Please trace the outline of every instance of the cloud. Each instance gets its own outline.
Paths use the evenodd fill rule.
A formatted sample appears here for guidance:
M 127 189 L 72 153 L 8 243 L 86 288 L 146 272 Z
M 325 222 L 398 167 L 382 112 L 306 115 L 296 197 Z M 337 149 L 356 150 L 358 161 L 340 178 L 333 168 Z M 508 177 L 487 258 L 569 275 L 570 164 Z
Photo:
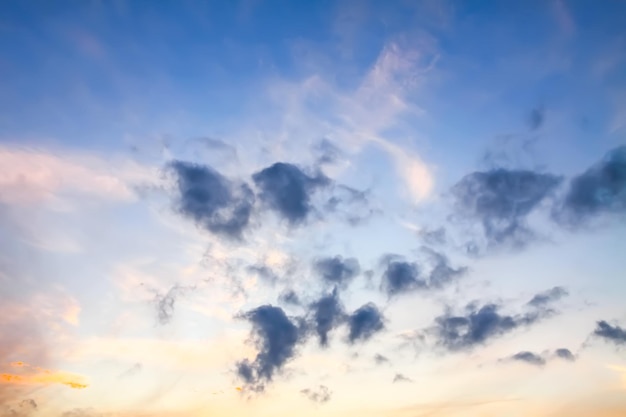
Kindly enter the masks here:
M 440 227 L 435 229 L 421 229 L 418 233 L 420 237 L 426 244 L 431 245 L 442 245 L 446 243 L 447 239 L 447 233 L 445 227 Z
M 302 341 L 304 334 L 302 327 L 287 317 L 281 308 L 270 305 L 263 305 L 241 315 L 242 318 L 250 322 L 253 328 L 253 340 L 258 352 L 253 362 L 244 360 L 237 363 L 237 374 L 244 380 L 248 387 L 256 391 L 263 391 L 266 382 L 271 382 L 276 372 L 280 371 L 285 363 L 295 355 L 297 344 Z
M 316 164 L 321 165 L 333 164 L 339 161 L 344 155 L 342 151 L 330 141 L 327 139 L 323 139 L 313 145 L 313 151 L 316 156 Z
M 576 359 L 575 355 L 568 349 L 564 348 L 560 348 L 555 350 L 554 355 L 559 358 L 569 361 L 575 361 Z
M 390 297 L 419 289 L 425 289 L 427 286 L 427 282 L 421 278 L 419 268 L 417 264 L 399 260 L 390 260 L 387 264 L 385 272 L 383 274 L 381 287 L 386 294 Z
M 349 333 L 348 337 L 349 343 L 354 343 L 358 341 L 365 341 L 371 338 L 376 333 L 380 332 L 385 328 L 383 315 L 374 303 L 368 303 L 355 310 L 348 318 Z
M 295 165 L 287 163 L 278 162 L 252 175 L 255 184 L 260 190 L 260 199 L 276 212 L 286 219 L 290 224 L 295 225 L 304 221 L 313 209 L 310 199 L 315 190 L 330 184 L 330 180 L 321 173 L 312 176 L 308 175 Z
M 389 363 L 389 359 L 383 355 L 378 353 L 374 355 L 374 360 L 377 365 L 380 365 L 385 363 Z
M 569 295 L 566 289 L 560 286 L 556 286 L 549 290 L 536 294 L 527 304 L 534 307 L 543 307 L 552 302 L 558 300 L 563 297 Z
M 168 166 L 170 171 L 174 173 L 176 178 L 177 197 L 175 203 L 176 210 L 183 216 L 192 220 L 199 226 L 213 233 L 235 239 L 241 239 L 243 231 L 249 224 L 255 199 L 252 191 L 245 183 L 236 183 L 228 179 L 209 166 L 174 160 Z
M 163 325 L 168 324 L 171 320 L 174 313 L 176 300 L 178 296 L 188 290 L 193 289 L 193 287 L 185 287 L 177 284 L 170 288 L 165 294 L 157 293 L 154 299 L 157 314 L 157 318 L 160 324 Z
M 554 211 L 554 218 L 561 224 L 572 227 L 581 225 L 586 223 L 595 217 L 605 214 L 626 212 L 626 145 L 622 145 L 608 152 L 601 161 L 595 164 L 583 173 L 571 179 L 568 189 L 561 203 Z
M 345 315 L 343 306 L 339 298 L 337 288 L 335 288 L 332 293 L 323 297 L 311 304 L 310 311 L 313 315 L 313 319 L 317 335 L 318 333 L 320 345 L 324 347 L 328 346 L 328 333 L 344 321 Z
M 535 235 L 526 224 L 526 217 L 547 197 L 554 191 L 561 181 L 558 176 L 525 170 L 510 170 L 501 168 L 480 172 L 474 172 L 463 177 L 451 190 L 455 200 L 456 211 L 462 218 L 479 221 L 485 237 L 490 246 L 509 244 L 517 247 L 525 245 Z
M 542 357 L 532 352 L 526 351 L 521 351 L 511 356 L 507 359 L 511 361 L 515 361 L 524 362 L 536 366 L 543 366 L 546 364 L 546 360 Z
M 237 159 L 237 152 L 234 147 L 219 139 L 210 137 L 201 137 L 194 140 L 200 143 L 212 151 L 217 151 L 233 159 Z
M 428 255 L 433 266 L 428 274 L 422 273 L 420 268 L 416 263 L 404 261 L 398 255 L 391 255 L 383 258 L 383 263 L 386 263 L 386 268 L 382 276 L 381 289 L 390 297 L 418 290 L 431 290 L 440 289 L 456 280 L 467 272 L 467 267 L 454 268 L 450 265 L 449 261 L 445 255 L 426 247 L 421 249 Z
M 604 339 L 613 343 L 617 345 L 626 345 L 626 330 L 619 326 L 614 324 L 614 326 L 603 320 L 596 322 L 597 327 L 592 334 L 596 336 Z
M 279 301 L 284 304 L 291 305 L 296 305 L 296 306 L 301 304 L 299 297 L 295 291 L 291 290 L 286 290 L 281 293 L 279 297 Z
M 342 288 L 346 288 L 349 284 L 360 272 L 360 266 L 358 260 L 355 258 L 347 258 L 345 259 L 339 256 L 318 259 L 314 263 L 314 269 L 325 282 L 329 284 L 336 285 Z
M 0 165 L 2 169 L 0 176 L 0 201 L 13 204 L 40 204 L 44 202 L 58 202 L 62 198 L 77 195 L 97 198 L 101 200 L 123 202 L 136 200 L 136 195 L 133 189 L 138 183 L 153 181 L 154 174 L 152 170 L 127 160 L 113 157 L 101 158 L 95 155 L 64 152 L 63 158 L 55 152 L 40 149 L 2 145 L 0 149 Z
M 316 389 L 304 389 L 300 391 L 304 395 L 310 400 L 316 403 L 325 403 L 331 400 L 332 393 L 325 385 L 321 385 Z
M 0 412 L 3 417 L 27 417 L 34 416 L 38 409 L 38 406 L 35 400 L 28 398 L 20 401 L 16 404 L 12 406 L 5 406 L 0 408 Z
M 397 373 L 394 377 L 392 382 L 394 383 L 405 382 L 413 382 L 413 380 L 400 373 Z
M 542 304 L 540 308 L 534 308 L 530 311 L 523 314 L 512 315 L 500 314 L 500 305 L 492 304 L 479 305 L 471 302 L 466 306 L 464 315 L 453 315 L 448 312 L 436 318 L 434 327 L 430 329 L 436 336 L 438 345 L 451 351 L 470 350 L 478 345 L 482 345 L 493 339 L 510 332 L 518 328 L 531 325 L 542 319 L 552 315 L 553 311 L 548 309 Z

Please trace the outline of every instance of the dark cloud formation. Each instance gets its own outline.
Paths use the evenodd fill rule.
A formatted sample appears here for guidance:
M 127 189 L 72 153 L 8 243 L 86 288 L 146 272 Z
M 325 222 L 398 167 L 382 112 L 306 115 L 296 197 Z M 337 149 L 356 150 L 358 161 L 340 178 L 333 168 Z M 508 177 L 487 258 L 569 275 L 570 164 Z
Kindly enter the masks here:
M 453 268 L 450 264 L 448 258 L 443 254 L 426 247 L 422 249 L 429 257 L 433 266 L 428 274 L 423 274 L 419 266 L 413 262 L 407 262 L 400 257 L 395 255 L 384 257 L 382 263 L 387 265 L 382 277 L 381 289 L 390 297 L 409 292 L 420 290 L 433 290 L 442 288 L 464 275 L 467 271 L 467 267 Z
M 378 353 L 374 355 L 374 360 L 377 365 L 379 365 L 390 362 L 388 358 Z
M 332 393 L 325 385 L 321 385 L 316 389 L 304 389 L 300 391 L 304 395 L 310 400 L 316 403 L 325 403 L 331 400 Z
M 289 305 L 293 305 L 297 306 L 301 305 L 301 302 L 299 297 L 295 291 L 291 290 L 284 290 L 279 296 L 279 301 L 284 304 Z
M 397 373 L 394 377 L 392 382 L 394 383 L 405 382 L 413 382 L 413 380 L 400 373 Z
M 621 327 L 617 325 L 612 325 L 605 321 L 602 320 L 597 322 L 593 335 L 604 339 L 613 343 L 617 345 L 626 345 L 626 330 Z
M 180 161 L 172 161 L 169 165 L 170 170 L 175 173 L 178 196 L 175 206 L 177 211 L 184 216 L 192 220 L 201 227 L 213 233 L 235 239 L 241 239 L 243 231 L 249 224 L 255 200 L 252 190 L 245 184 L 231 181 L 209 166 Z
M 553 313 L 552 311 L 542 308 L 518 315 L 506 315 L 499 312 L 500 306 L 493 304 L 479 305 L 472 303 L 466 306 L 465 315 L 453 315 L 448 312 L 435 319 L 435 326 L 431 329 L 436 335 L 438 344 L 451 351 L 469 350 L 478 345 L 484 344 L 490 340 L 510 332 L 518 328 L 531 325 Z
M 524 362 L 536 366 L 543 366 L 546 364 L 546 360 L 541 356 L 532 352 L 528 351 L 521 351 L 511 356 L 508 360 Z
M 543 307 L 568 295 L 567 289 L 557 286 L 549 290 L 536 294 L 527 304 L 534 307 Z
M 545 110 L 542 108 L 533 108 L 530 113 L 528 121 L 530 129 L 533 131 L 537 130 L 542 127 L 545 121 Z
M 575 355 L 568 349 L 564 348 L 560 348 L 555 350 L 554 355 L 559 358 L 569 361 L 575 361 L 576 359 Z
M 240 317 L 250 322 L 253 328 L 252 335 L 258 352 L 254 361 L 243 360 L 236 365 L 238 374 L 250 388 L 256 391 L 263 391 L 265 382 L 271 381 L 276 372 L 280 371 L 285 363 L 295 355 L 297 344 L 303 340 L 305 332 L 299 323 L 290 319 L 281 308 L 270 305 L 263 305 L 241 315 Z
M 342 323 L 345 319 L 345 314 L 343 306 L 339 298 L 337 288 L 333 292 L 323 297 L 311 304 L 310 311 L 314 324 L 315 330 L 319 338 L 320 345 L 324 347 L 328 346 L 328 333 Z
M 601 161 L 597 163 L 581 174 L 575 177 L 570 181 L 568 189 L 560 205 L 555 209 L 554 216 L 556 220 L 562 224 L 570 226 L 578 226 L 584 224 L 593 218 L 603 214 L 614 213 L 626 213 L 626 145 L 622 145 L 608 152 Z
M 421 277 L 419 268 L 417 264 L 399 260 L 392 260 L 387 263 L 385 272 L 383 273 L 381 287 L 384 292 L 390 297 L 419 289 L 423 289 L 427 288 L 427 282 Z
M 492 246 L 507 244 L 515 246 L 523 246 L 533 237 L 533 233 L 526 224 L 526 218 L 540 203 L 554 191 L 562 180 L 557 176 L 526 170 L 510 170 L 502 168 L 487 171 L 471 173 L 462 178 L 451 190 L 456 202 L 456 211 L 460 217 L 479 221 L 488 244 Z
M 359 308 L 351 314 L 348 318 L 349 333 L 348 338 L 350 343 L 354 343 L 358 341 L 365 341 L 371 338 L 376 333 L 384 329 L 384 318 L 377 306 L 372 303 L 367 303 Z
M 312 194 L 319 188 L 330 184 L 330 179 L 319 173 L 315 176 L 309 176 L 296 166 L 288 163 L 278 162 L 256 173 L 252 177 L 254 182 L 260 191 L 260 197 L 263 202 L 293 225 L 303 222 L 313 209 L 310 199 Z
M 349 284 L 360 272 L 360 266 L 358 260 L 354 258 L 347 258 L 345 259 L 340 256 L 336 256 L 319 259 L 314 262 L 314 269 L 326 283 L 338 286 L 345 289 Z

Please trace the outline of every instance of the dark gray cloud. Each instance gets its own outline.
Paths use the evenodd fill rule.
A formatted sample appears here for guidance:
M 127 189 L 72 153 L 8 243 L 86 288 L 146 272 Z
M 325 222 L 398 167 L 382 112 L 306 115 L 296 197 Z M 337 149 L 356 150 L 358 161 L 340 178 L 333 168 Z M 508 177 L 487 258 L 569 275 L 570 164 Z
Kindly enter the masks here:
M 314 324 L 315 330 L 319 338 L 320 345 L 324 347 L 328 345 L 328 333 L 342 323 L 345 319 L 345 315 L 344 308 L 339 298 L 337 289 L 335 288 L 333 292 L 323 297 L 311 304 L 310 311 Z
M 298 306 L 302 304 L 299 297 L 295 291 L 293 290 L 284 290 L 279 296 L 279 301 L 284 304 L 289 305 L 294 305 Z
M 603 320 L 597 322 L 596 328 L 593 333 L 596 336 L 604 339 L 613 343 L 617 345 L 626 345 L 626 330 L 617 325 L 612 325 L 605 321 Z
M 462 178 L 451 190 L 456 201 L 455 210 L 461 218 L 479 221 L 485 237 L 489 246 L 507 245 L 522 246 L 535 236 L 526 223 L 527 216 L 545 199 L 554 191 L 562 179 L 556 176 L 527 170 L 513 170 L 498 168 L 488 171 L 471 173 Z
M 325 385 L 321 385 L 316 389 L 304 389 L 300 391 L 304 395 L 310 400 L 316 403 L 325 403 L 331 400 L 332 393 Z
M 557 286 L 549 290 L 536 294 L 527 304 L 534 307 L 543 307 L 568 295 L 567 289 Z
M 297 346 L 304 338 L 305 332 L 300 323 L 289 318 L 281 308 L 270 305 L 263 305 L 245 313 L 239 316 L 252 324 L 252 336 L 258 352 L 253 362 L 246 360 L 237 363 L 236 372 L 252 390 L 262 391 L 266 382 L 271 381 L 276 372 L 280 371 L 285 363 L 295 355 Z
M 528 351 L 522 351 L 515 354 L 508 358 L 507 360 L 524 362 L 536 366 L 543 366 L 546 364 L 546 360 L 541 356 L 532 352 Z
M 419 289 L 423 289 L 427 288 L 427 282 L 421 277 L 419 268 L 417 264 L 395 259 L 397 260 L 391 260 L 387 263 L 385 272 L 383 273 L 381 285 L 381 289 L 390 297 L 400 294 L 410 292 Z
M 236 183 L 228 179 L 209 166 L 180 161 L 172 161 L 169 165 L 169 169 L 175 174 L 178 194 L 175 204 L 176 210 L 182 215 L 192 220 L 199 226 L 213 233 L 235 239 L 241 239 L 244 228 L 248 227 L 255 200 L 252 190 L 245 183 Z
M 360 266 L 358 260 L 354 258 L 344 258 L 340 256 L 322 258 L 315 261 L 313 265 L 315 270 L 326 283 L 346 288 L 349 284 L 360 272 Z
M 555 219 L 562 224 L 569 226 L 578 226 L 584 224 L 593 218 L 603 214 L 614 213 L 626 213 L 626 145 L 622 145 L 608 152 L 601 161 L 597 163 L 581 174 L 575 177 L 570 181 L 568 189 L 561 204 L 555 209 L 554 214 Z
M 467 271 L 466 267 L 453 268 L 445 255 L 426 247 L 421 249 L 429 256 L 432 266 L 432 268 L 428 274 L 423 274 L 417 263 L 404 261 L 400 256 L 394 255 L 388 255 L 382 259 L 381 263 L 387 265 L 382 277 L 381 288 L 389 297 L 418 290 L 433 290 L 442 288 L 464 275 Z
M 260 191 L 260 197 L 263 202 L 293 225 L 303 222 L 313 209 L 310 199 L 312 194 L 319 188 L 330 184 L 330 180 L 320 173 L 314 176 L 309 176 L 293 164 L 278 162 L 256 173 L 252 177 L 254 182 Z
M 528 120 L 530 129 L 533 131 L 537 130 L 542 127 L 545 121 L 545 110 L 542 108 L 533 108 L 530 113 Z
M 560 348 L 555 350 L 554 355 L 559 358 L 569 361 L 575 361 L 576 359 L 575 355 L 568 349 L 564 348 Z
M 492 304 L 479 305 L 471 303 L 465 307 L 465 315 L 453 315 L 448 312 L 435 319 L 435 325 L 431 330 L 436 336 L 439 345 L 451 351 L 467 350 L 486 343 L 490 340 L 510 332 L 518 328 L 531 325 L 538 321 L 551 315 L 554 311 L 543 308 L 535 309 L 524 314 L 512 315 L 500 314 L 500 305 Z
M 392 382 L 394 383 L 405 382 L 413 382 L 413 380 L 400 373 L 397 373 L 394 377 Z
M 351 344 L 359 341 L 365 341 L 371 338 L 376 333 L 384 329 L 384 318 L 377 306 L 372 303 L 367 303 L 356 310 L 348 317 L 349 333 L 348 338 Z
M 378 353 L 374 355 L 374 360 L 377 365 L 379 365 L 390 362 L 388 358 Z

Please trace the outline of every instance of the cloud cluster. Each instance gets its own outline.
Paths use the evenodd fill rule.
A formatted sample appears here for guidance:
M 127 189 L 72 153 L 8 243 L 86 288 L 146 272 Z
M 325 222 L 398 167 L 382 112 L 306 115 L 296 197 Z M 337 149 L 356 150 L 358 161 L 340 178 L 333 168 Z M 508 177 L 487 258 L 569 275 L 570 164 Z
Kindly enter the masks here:
M 304 389 L 299 391 L 304 395 L 310 400 L 316 403 L 322 404 L 330 401 L 332 396 L 332 392 L 324 385 L 320 385 L 317 389 Z
M 521 351 L 509 357 L 499 360 L 502 362 L 522 362 L 530 365 L 542 367 L 547 364 L 548 360 L 554 358 L 572 362 L 576 360 L 576 356 L 568 349 L 564 348 L 560 348 L 551 353 L 548 352 L 540 354 L 528 351 Z
M 269 305 L 263 305 L 241 315 L 240 317 L 252 323 L 254 342 L 258 352 L 254 361 L 243 360 L 237 363 L 237 373 L 252 390 L 263 391 L 266 382 L 270 382 L 277 371 L 281 370 L 285 363 L 295 355 L 297 345 L 303 341 L 306 332 L 302 324 L 290 319 L 280 307 Z

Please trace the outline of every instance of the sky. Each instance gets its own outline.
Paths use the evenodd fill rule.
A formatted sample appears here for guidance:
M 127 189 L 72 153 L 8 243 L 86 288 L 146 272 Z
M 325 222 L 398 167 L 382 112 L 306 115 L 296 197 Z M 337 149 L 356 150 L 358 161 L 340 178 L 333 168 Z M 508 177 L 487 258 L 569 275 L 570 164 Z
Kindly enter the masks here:
M 621 0 L 464 1 L 286 0 L 193 1 L 99 0 L 4 0 L 0 10 L 0 417 L 364 416 L 407 417 L 614 417 L 626 415 L 626 4 Z

